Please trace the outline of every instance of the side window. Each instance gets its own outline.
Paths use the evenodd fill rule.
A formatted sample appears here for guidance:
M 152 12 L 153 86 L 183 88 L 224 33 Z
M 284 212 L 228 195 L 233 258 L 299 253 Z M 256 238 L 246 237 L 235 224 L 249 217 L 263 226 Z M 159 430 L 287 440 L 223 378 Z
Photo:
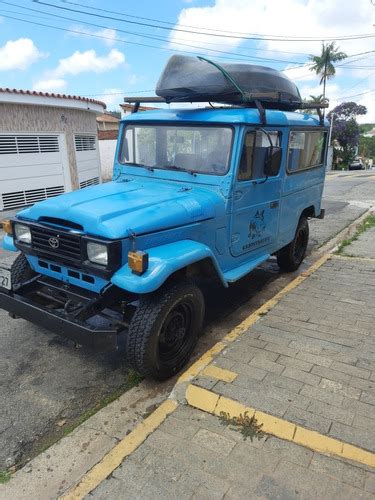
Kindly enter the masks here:
M 287 168 L 289 173 L 291 173 L 307 169 L 316 167 L 323 164 L 324 158 L 325 144 L 327 133 L 324 131 L 291 131 L 289 138 L 288 161 Z
M 257 132 L 251 131 L 247 132 L 244 139 L 242 152 L 241 153 L 240 163 L 238 173 L 238 180 L 242 181 L 247 180 L 264 178 L 264 168 L 268 147 L 271 145 L 268 136 L 263 132 L 258 130 Z M 269 131 L 268 134 L 271 140 L 273 146 L 280 146 L 281 135 L 279 132 Z
M 253 160 L 255 141 L 255 132 L 247 132 L 244 139 L 242 152 L 241 155 L 239 168 L 238 173 L 238 180 L 247 180 L 252 179 L 253 171 L 252 166 L 253 168 Z

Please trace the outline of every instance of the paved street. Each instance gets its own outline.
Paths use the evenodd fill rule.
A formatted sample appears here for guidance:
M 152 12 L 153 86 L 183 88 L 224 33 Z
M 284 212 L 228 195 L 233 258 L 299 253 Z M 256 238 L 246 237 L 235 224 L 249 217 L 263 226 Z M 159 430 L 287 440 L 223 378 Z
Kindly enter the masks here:
M 22 463 L 52 441 L 63 434 L 69 426 L 79 422 L 81 416 L 107 398 L 126 390 L 135 382 L 133 375 L 128 378 L 128 371 L 123 362 L 123 352 L 112 355 L 96 355 L 83 349 L 75 349 L 71 343 L 22 320 L 11 320 L 5 313 L 0 312 L 3 365 L 1 369 L 1 398 L 3 402 L 0 418 L 2 432 L 0 436 L 0 471 L 14 464 Z M 199 355 L 221 338 L 233 327 L 286 284 L 293 276 L 279 274 L 276 263 L 272 260 L 228 290 L 211 290 L 208 296 L 208 316 L 205 335 L 202 339 L 195 355 Z M 332 174 L 327 181 L 325 192 L 326 219 L 322 221 L 311 221 L 311 251 L 322 245 L 363 213 L 371 204 L 375 204 L 375 175 L 357 174 Z M 168 394 L 174 381 L 161 385 L 147 383 L 148 393 Z M 2 252 L 1 259 L 8 262 L 13 256 Z

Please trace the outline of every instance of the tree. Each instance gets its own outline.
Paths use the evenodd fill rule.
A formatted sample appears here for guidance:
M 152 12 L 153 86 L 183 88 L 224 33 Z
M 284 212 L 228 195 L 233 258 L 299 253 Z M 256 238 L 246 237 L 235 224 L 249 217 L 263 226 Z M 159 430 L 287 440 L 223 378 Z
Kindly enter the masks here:
M 339 146 L 334 148 L 334 159 L 340 157 L 344 165 L 348 165 L 355 155 L 359 143 L 360 129 L 356 119 L 357 116 L 367 114 L 367 108 L 354 102 L 345 102 L 335 107 L 326 117 L 331 121 L 333 121 L 332 138 Z
M 328 44 L 322 43 L 322 48 L 321 55 L 318 56 L 310 55 L 310 61 L 312 61 L 312 65 L 310 66 L 310 70 L 315 72 L 319 76 L 321 77 L 320 84 L 324 83 L 323 84 L 323 99 L 325 99 L 326 87 L 326 81 L 334 76 L 336 72 L 335 68 L 334 63 L 341 61 L 347 57 L 346 53 L 338 51 L 340 50 L 335 45 L 335 41 Z

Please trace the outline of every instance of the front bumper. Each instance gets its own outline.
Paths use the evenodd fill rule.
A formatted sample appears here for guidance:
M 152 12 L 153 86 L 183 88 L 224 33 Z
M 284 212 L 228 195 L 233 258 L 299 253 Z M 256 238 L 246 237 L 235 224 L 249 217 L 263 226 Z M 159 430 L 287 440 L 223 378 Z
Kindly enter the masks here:
M 8 292 L 0 288 L 0 308 L 9 312 L 11 316 L 20 317 L 57 334 L 100 352 L 108 352 L 117 350 L 120 329 L 116 322 L 112 325 L 95 324 L 95 316 L 97 319 L 102 308 L 97 304 L 104 299 L 100 296 L 96 299 L 89 295 L 82 296 L 82 291 L 77 295 L 71 286 L 66 294 L 67 302 L 72 301 L 74 297 L 80 299 L 81 309 L 74 309 L 74 314 L 65 311 L 63 307 L 51 308 L 53 301 L 48 302 L 47 295 L 43 290 L 52 290 L 57 287 L 53 280 L 37 277 L 15 291 Z M 43 297 L 44 304 L 35 299 Z M 82 310 L 87 312 L 82 315 Z

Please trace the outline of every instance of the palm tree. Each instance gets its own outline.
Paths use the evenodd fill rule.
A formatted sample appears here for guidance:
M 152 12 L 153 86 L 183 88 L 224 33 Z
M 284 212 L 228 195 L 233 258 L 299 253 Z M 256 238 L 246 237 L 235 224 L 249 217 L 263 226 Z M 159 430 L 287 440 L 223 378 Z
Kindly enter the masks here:
M 310 70 L 315 72 L 319 76 L 321 77 L 320 84 L 324 83 L 323 84 L 323 99 L 325 99 L 326 84 L 326 80 L 334 76 L 336 72 L 334 65 L 334 63 L 341 61 L 347 57 L 346 53 L 339 51 L 338 47 L 335 46 L 335 42 L 330 42 L 332 43 L 326 44 L 322 43 L 322 48 L 321 55 L 317 56 L 310 55 L 309 59 L 312 61 L 312 65 L 310 66 Z

